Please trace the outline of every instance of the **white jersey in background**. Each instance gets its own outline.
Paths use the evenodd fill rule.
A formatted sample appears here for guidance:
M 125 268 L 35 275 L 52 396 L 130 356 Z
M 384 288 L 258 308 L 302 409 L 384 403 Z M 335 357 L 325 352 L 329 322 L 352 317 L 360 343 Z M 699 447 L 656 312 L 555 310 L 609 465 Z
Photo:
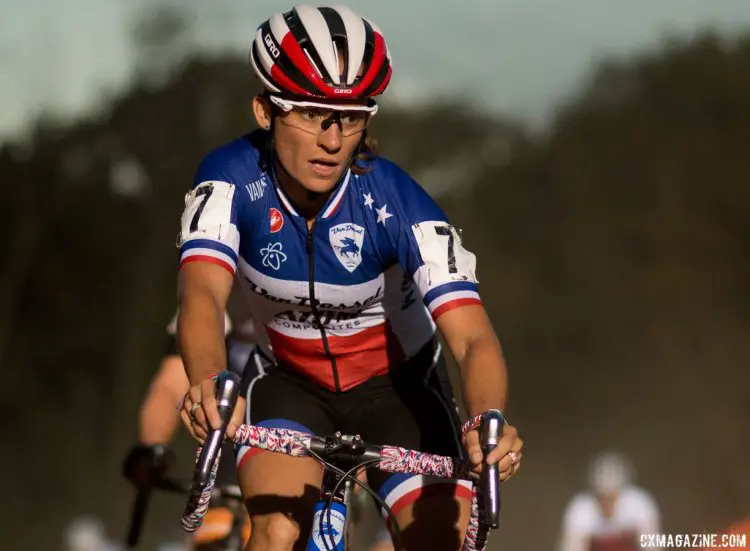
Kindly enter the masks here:
M 609 519 L 604 517 L 598 501 L 593 493 L 580 493 L 571 500 L 564 513 L 562 536 L 560 542 L 559 551 L 599 551 L 637 549 L 640 534 L 658 532 L 660 525 L 660 514 L 656 502 L 648 492 L 636 486 L 631 485 L 622 489 L 615 504 L 613 514 Z

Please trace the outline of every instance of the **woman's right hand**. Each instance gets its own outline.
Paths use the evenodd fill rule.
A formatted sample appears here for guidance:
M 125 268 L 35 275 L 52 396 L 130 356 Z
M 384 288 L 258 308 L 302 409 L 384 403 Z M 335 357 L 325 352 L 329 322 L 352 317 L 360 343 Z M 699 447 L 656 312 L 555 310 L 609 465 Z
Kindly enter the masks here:
M 222 423 L 216 399 L 216 383 L 213 378 L 209 378 L 196 385 L 191 386 L 183 399 L 180 409 L 180 415 L 183 423 L 193 437 L 202 444 L 205 442 L 209 431 L 220 428 Z M 244 397 L 238 397 L 226 434 L 227 438 L 231 439 L 244 420 L 245 408 L 245 401 Z

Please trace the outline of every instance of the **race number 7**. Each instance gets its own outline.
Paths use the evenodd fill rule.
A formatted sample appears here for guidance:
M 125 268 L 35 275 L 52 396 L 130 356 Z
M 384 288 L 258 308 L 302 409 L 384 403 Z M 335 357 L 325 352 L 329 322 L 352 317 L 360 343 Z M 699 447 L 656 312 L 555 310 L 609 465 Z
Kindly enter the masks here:
M 435 282 L 466 281 L 476 282 L 475 270 L 476 266 L 476 256 L 463 247 L 460 234 L 449 222 L 442 220 L 436 221 L 423 221 L 412 226 L 415 241 L 424 272 L 429 275 L 429 280 Z
M 194 232 L 197 231 L 200 217 L 213 192 L 213 184 L 208 184 L 195 190 L 195 196 L 202 198 L 192 218 L 190 225 L 190 232 Z
M 448 270 L 451 275 L 457 273 L 455 253 L 454 250 L 454 229 L 448 223 L 443 225 L 435 225 L 434 227 L 435 233 L 441 236 L 448 236 Z

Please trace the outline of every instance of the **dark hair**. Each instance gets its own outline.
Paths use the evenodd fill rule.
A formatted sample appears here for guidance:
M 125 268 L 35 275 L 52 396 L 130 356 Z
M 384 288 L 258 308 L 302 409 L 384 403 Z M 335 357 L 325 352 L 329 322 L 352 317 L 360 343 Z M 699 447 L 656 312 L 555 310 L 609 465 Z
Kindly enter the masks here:
M 363 136 L 359 144 L 352 163 L 351 168 L 351 172 L 359 176 L 373 170 L 369 163 L 377 156 L 377 139 L 368 133 L 367 128 L 363 132 Z

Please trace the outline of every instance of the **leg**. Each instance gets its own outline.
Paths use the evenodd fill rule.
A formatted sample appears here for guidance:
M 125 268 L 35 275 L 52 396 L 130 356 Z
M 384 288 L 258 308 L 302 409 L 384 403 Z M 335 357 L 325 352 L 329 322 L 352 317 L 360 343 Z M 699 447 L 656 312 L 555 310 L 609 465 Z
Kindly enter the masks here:
M 311 527 L 314 503 L 318 499 L 322 477 L 321 466 L 312 458 L 295 458 L 269 452 L 261 452 L 245 463 L 239 473 L 241 486 L 251 520 L 252 529 L 247 549 L 251 551 L 288 551 L 305 548 Z
M 407 365 L 392 373 L 388 385 L 382 383 L 374 390 L 362 419 L 362 435 L 365 440 L 378 444 L 394 445 L 454 457 L 462 457 L 464 453 L 460 440 L 460 428 L 458 415 L 450 388 L 446 388 L 447 375 L 443 357 L 439 355 L 437 362 L 426 368 L 415 365 Z M 430 477 L 407 475 L 389 475 L 372 468 L 368 473 L 368 479 L 396 516 L 401 532 L 399 551 L 455 551 L 461 548 L 469 518 L 471 486 L 469 482 L 448 481 Z
M 392 510 L 401 530 L 399 551 L 456 551 L 461 548 L 466 531 L 470 512 L 470 488 L 468 483 L 442 480 L 418 476 L 411 476 L 404 479 L 393 488 L 386 497 L 386 502 Z M 389 529 L 391 524 L 388 519 Z
M 251 521 L 251 534 L 246 550 L 251 551 L 282 551 L 305 550 L 312 522 L 313 506 L 319 495 L 322 478 L 322 467 L 313 458 L 298 458 L 242 447 L 237 453 L 239 481 Z M 247 421 L 256 425 L 274 428 L 283 428 L 320 434 L 333 433 L 333 428 L 321 404 L 314 395 L 306 391 L 305 387 L 275 368 L 251 383 L 247 391 L 248 405 Z

